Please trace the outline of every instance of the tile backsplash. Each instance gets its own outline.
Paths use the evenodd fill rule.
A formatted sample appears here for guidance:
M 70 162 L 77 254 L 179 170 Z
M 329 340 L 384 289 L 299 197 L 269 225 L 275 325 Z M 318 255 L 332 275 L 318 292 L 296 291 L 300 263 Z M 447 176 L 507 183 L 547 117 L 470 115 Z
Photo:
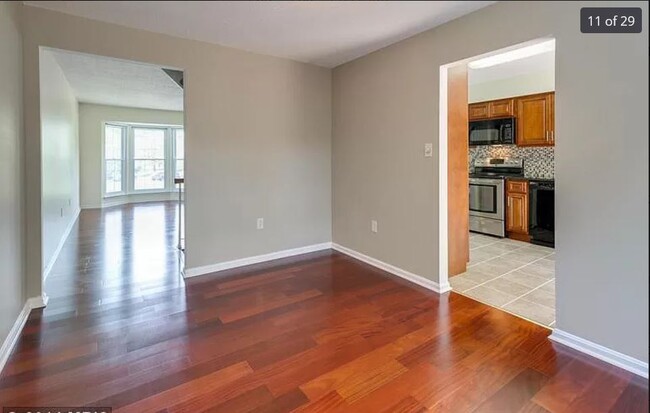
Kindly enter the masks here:
M 476 158 L 519 158 L 524 159 L 524 173 L 526 177 L 554 179 L 554 147 L 519 147 L 515 145 L 507 145 L 491 146 L 488 145 L 484 146 L 469 147 L 469 160 L 470 172 L 473 172 L 473 163 Z

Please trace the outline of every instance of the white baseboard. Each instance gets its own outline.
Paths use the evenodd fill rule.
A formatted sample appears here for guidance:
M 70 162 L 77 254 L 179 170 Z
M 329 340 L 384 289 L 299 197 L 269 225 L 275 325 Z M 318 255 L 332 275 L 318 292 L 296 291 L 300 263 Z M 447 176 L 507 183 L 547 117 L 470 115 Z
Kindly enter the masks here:
M 564 345 L 618 367 L 631 372 L 647 379 L 648 377 L 648 363 L 636 359 L 603 346 L 555 328 L 549 338 L 554 341 Z
M 48 299 L 46 295 L 41 296 L 43 297 L 34 297 L 27 299 L 15 322 L 1 346 L 0 349 L 0 373 L 2 372 L 18 340 L 32 309 L 45 307 L 47 303 Z
M 28 305 L 32 309 L 36 309 L 46 307 L 49 300 L 49 298 L 45 292 L 43 292 L 41 296 L 32 297 L 27 299 L 27 301 L 26 305 Z
M 178 191 L 173 192 L 164 192 L 154 193 L 134 194 L 104 198 L 98 203 L 85 203 L 81 205 L 81 209 L 95 209 L 106 208 L 120 205 L 151 202 L 172 201 L 178 201 Z
M 291 249 L 255 256 L 235 260 L 214 264 L 191 268 L 186 268 L 183 273 L 184 278 L 188 278 L 217 272 L 235 268 L 293 256 L 324 250 L 333 248 L 330 242 L 318 244 Z
M 82 208 L 77 208 L 73 213 L 73 217 L 67 226 L 51 258 L 46 266 L 43 271 L 43 281 L 45 281 L 49 275 L 72 229 L 78 218 Z
M 412 282 L 420 286 L 435 292 L 441 294 L 451 291 L 451 287 L 448 283 L 445 285 L 441 285 L 436 282 L 402 269 L 386 263 L 335 243 L 332 243 L 332 248 L 337 251 L 364 262 L 370 265 Z

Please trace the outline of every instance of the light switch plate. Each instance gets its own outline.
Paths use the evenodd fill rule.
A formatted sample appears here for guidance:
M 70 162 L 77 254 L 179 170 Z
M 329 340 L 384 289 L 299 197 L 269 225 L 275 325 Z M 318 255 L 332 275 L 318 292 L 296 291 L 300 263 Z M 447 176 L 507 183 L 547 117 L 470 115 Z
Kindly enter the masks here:
M 427 157 L 432 157 L 433 155 L 433 144 L 431 143 L 425 143 L 424 148 L 424 156 Z

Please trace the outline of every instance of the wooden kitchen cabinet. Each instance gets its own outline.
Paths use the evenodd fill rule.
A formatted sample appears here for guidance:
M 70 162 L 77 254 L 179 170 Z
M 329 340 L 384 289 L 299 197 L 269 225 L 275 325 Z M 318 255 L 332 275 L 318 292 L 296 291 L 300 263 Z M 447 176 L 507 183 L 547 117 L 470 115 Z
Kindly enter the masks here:
M 545 93 L 520 97 L 516 98 L 517 128 L 516 142 L 518 146 L 554 146 L 554 92 Z
M 488 102 L 489 117 L 492 118 L 513 117 L 515 114 L 515 108 L 514 99 L 502 99 Z
M 488 102 L 484 102 L 480 103 L 469 104 L 469 120 L 485 119 L 489 117 L 489 106 Z
M 508 237 L 524 241 L 529 241 L 529 205 L 528 182 L 522 181 L 508 180 L 506 187 L 506 230 Z
M 469 105 L 469 120 L 476 120 L 497 118 L 510 117 L 514 116 L 515 108 L 514 99 L 503 99 L 494 101 L 474 103 Z

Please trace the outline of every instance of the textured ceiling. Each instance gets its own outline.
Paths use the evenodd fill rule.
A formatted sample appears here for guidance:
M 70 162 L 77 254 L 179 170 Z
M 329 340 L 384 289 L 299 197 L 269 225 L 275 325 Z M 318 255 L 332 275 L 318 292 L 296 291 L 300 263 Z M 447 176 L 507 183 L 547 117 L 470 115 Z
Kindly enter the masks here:
M 288 58 L 327 67 L 336 66 L 491 4 L 494 1 L 219 1 L 213 2 L 189 1 L 24 1 L 25 4 L 130 27 L 213 43 L 269 55 Z
M 48 49 L 55 57 L 79 102 L 131 107 L 183 111 L 183 90 L 159 67 L 140 63 L 84 54 Z

